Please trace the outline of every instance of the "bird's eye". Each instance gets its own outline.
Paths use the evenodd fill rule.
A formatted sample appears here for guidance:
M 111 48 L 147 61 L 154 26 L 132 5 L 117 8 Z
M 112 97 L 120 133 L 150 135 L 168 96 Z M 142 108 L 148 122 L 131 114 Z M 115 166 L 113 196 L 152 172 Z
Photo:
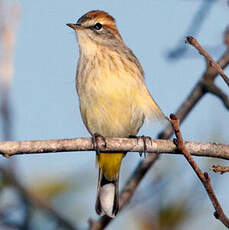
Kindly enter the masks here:
M 99 30 L 102 28 L 102 24 L 98 23 L 96 23 L 93 27 L 94 29 Z

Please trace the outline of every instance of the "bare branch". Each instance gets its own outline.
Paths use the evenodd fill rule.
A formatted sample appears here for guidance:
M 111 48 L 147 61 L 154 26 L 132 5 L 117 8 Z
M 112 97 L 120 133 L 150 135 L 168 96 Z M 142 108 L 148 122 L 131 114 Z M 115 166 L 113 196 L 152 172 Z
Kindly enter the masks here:
M 208 91 L 206 87 L 205 88 L 205 83 L 206 81 L 209 87 L 209 82 L 214 85 L 214 81 L 218 74 L 216 70 L 212 67 L 208 66 L 206 71 L 204 73 L 201 78 L 197 83 L 184 101 L 180 106 L 176 112 L 175 115 L 179 118 L 181 123 L 183 122 L 189 113 L 196 105 Z M 171 126 L 172 125 L 168 125 L 158 136 L 159 139 L 167 139 L 171 137 L 173 133 L 173 130 Z M 229 63 L 229 49 L 226 50 L 226 51 L 219 60 L 218 63 L 221 67 L 223 70 Z
M 203 87 L 210 93 L 211 93 L 216 96 L 220 99 L 221 99 L 222 103 L 224 104 L 225 108 L 229 110 L 229 99 L 227 95 L 217 86 L 212 82 L 210 81 L 206 81 L 203 83 Z
M 201 54 L 209 61 L 210 66 L 214 67 L 216 70 L 222 77 L 228 86 L 229 88 L 229 79 L 222 69 L 220 65 L 216 63 L 213 59 L 208 53 L 198 42 L 194 37 L 190 36 L 188 36 L 186 41 L 197 49 L 200 53 Z
M 45 140 L 33 141 L 16 141 L 0 142 L 0 153 L 4 156 L 9 157 L 20 154 L 43 154 L 57 152 L 82 151 L 95 151 L 93 143 L 91 138 L 75 138 L 73 139 Z M 141 141 L 137 138 L 105 138 L 106 146 L 104 146 L 104 142 L 100 141 L 98 143 L 100 150 L 110 152 L 108 151 L 143 152 L 146 146 L 147 153 L 157 153 L 164 154 L 162 153 L 173 154 L 180 154 L 176 150 L 176 145 L 172 141 L 168 140 L 148 140 L 145 147 L 143 140 Z M 187 142 L 186 142 L 185 141 L 185 145 L 189 152 L 196 156 L 214 157 L 224 159 L 229 159 L 229 145 L 218 144 L 214 143 Z
M 211 169 L 210 167 L 210 170 L 216 172 L 214 173 L 221 172 L 219 173 L 223 174 L 227 172 L 229 172 L 229 166 L 223 166 L 217 165 L 213 165 Z
M 194 160 L 191 156 L 191 155 L 186 148 L 180 130 L 179 125 L 179 121 L 174 114 L 170 114 L 170 121 L 173 127 L 177 139 L 173 139 L 178 149 L 185 157 L 195 172 L 202 183 L 213 205 L 215 209 L 215 211 L 214 216 L 218 219 L 228 228 L 229 228 L 229 220 L 224 213 L 223 209 L 221 207 L 213 190 L 210 180 L 210 178 L 207 172 L 203 173 Z

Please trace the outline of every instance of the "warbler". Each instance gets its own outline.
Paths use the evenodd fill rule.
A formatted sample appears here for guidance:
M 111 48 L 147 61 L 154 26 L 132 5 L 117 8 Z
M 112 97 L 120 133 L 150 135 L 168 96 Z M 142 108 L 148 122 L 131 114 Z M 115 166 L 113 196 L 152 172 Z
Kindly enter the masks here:
M 98 10 L 94 10 L 85 14 L 79 18 L 76 24 L 66 24 L 75 30 L 78 40 L 80 54 L 79 57 L 76 76 L 76 86 L 79 99 L 80 109 L 82 118 L 85 125 L 91 135 L 97 134 L 106 137 L 125 137 L 136 136 L 145 119 L 162 119 L 165 117 L 159 107 L 153 99 L 146 87 L 144 80 L 144 73 L 141 65 L 136 57 L 130 49 L 125 44 L 116 26 L 115 19 L 106 12 Z M 119 209 L 119 197 L 118 193 L 119 173 L 122 160 L 126 153 L 122 152 L 118 153 L 110 153 L 99 152 L 97 157 L 99 170 L 96 204 L 95 206 L 96 212 L 100 215 L 106 215 L 111 217 L 115 217 Z

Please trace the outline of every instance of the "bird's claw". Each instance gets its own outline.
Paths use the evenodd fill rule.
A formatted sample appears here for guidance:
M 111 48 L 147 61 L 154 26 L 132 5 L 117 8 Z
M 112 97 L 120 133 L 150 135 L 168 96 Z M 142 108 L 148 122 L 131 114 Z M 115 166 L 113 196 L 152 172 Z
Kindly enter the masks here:
M 92 140 L 93 146 L 97 154 L 98 154 L 100 153 L 99 142 L 100 141 L 102 140 L 103 144 L 104 147 L 108 146 L 106 145 L 106 141 L 105 137 L 99 134 L 95 133 L 92 135 Z
M 147 154 L 146 156 L 147 152 L 147 140 L 150 141 L 151 145 L 152 144 L 152 140 L 151 137 L 142 135 L 143 136 L 137 137 L 138 142 L 140 140 L 144 141 L 143 142 L 143 151 L 141 152 L 139 152 L 140 158 L 142 155 L 143 153 L 144 155 L 143 154 L 144 158 L 146 158 Z

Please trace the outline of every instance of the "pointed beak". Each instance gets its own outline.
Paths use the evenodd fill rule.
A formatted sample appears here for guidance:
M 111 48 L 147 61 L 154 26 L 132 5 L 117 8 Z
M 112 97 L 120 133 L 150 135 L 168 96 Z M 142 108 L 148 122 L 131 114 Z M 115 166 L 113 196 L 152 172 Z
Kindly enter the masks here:
M 82 29 L 81 25 L 79 24 L 66 24 L 66 25 L 75 30 L 79 30 Z

